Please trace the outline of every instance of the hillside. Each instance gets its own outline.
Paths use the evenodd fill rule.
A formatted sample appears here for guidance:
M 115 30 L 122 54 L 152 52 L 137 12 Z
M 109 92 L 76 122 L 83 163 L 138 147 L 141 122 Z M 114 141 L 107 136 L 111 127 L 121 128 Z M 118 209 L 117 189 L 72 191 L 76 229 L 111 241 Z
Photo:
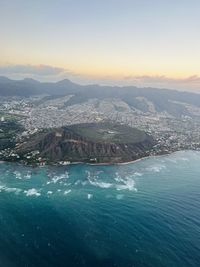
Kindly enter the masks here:
M 80 162 L 111 163 L 124 162 L 134 160 L 145 156 L 149 154 L 149 151 L 155 143 L 152 137 L 141 131 L 127 126 L 108 123 L 91 123 L 89 124 L 82 124 L 46 131 L 44 131 L 33 136 L 28 140 L 17 147 L 16 152 L 22 158 L 27 161 L 27 157 L 30 163 L 37 162 L 39 158 L 49 163 L 57 163 L 61 161 Z M 39 153 L 34 152 L 39 150 Z
M 22 132 L 23 130 L 23 128 L 18 123 L 14 121 L 10 121 L 4 122 L 0 121 L 0 153 L 1 155 L 1 150 L 8 148 L 11 148 L 15 146 L 15 139 L 16 135 Z
M 106 99 L 113 98 L 118 99 L 128 105 L 132 109 L 136 109 L 142 112 L 150 112 L 149 105 L 152 105 L 157 113 L 167 112 L 169 114 L 176 117 L 187 116 L 193 116 L 193 112 L 189 111 L 186 105 L 190 105 L 195 108 L 200 108 L 200 94 L 198 94 L 187 92 L 182 92 L 173 90 L 150 88 L 139 88 L 132 86 L 127 87 L 90 85 L 80 85 L 72 82 L 66 79 L 62 81 L 54 83 L 42 83 L 31 79 L 27 79 L 16 81 L 4 77 L 0 77 L 0 96 L 9 97 L 13 96 L 24 97 L 28 97 L 36 95 L 48 95 L 54 98 L 61 96 L 72 95 L 72 96 L 65 106 L 71 106 L 77 104 L 83 104 L 88 102 L 89 100 L 96 99 L 101 102 Z

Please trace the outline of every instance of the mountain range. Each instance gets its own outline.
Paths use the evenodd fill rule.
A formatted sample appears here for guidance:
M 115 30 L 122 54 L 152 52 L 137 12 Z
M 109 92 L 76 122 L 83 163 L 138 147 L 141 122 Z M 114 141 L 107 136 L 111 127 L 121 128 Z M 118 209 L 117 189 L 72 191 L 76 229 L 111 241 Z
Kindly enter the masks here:
M 67 106 L 84 103 L 91 99 L 95 99 L 102 100 L 112 98 L 117 98 L 129 105 L 130 108 L 139 110 L 143 112 L 149 112 L 149 105 L 153 105 L 155 112 L 166 112 L 171 115 L 176 117 L 185 116 L 194 116 L 193 112 L 190 112 L 191 108 L 200 108 L 200 94 L 196 93 L 178 91 L 169 89 L 145 88 L 140 88 L 133 86 L 128 86 L 124 87 L 114 86 L 86 85 L 81 85 L 74 83 L 67 79 L 57 82 L 41 82 L 27 78 L 23 80 L 12 80 L 5 77 L 0 77 L 0 96 L 8 97 L 12 96 L 27 97 L 38 95 L 47 95 L 53 98 L 68 95 L 73 95 L 66 104 Z M 190 105 L 190 110 L 186 107 Z

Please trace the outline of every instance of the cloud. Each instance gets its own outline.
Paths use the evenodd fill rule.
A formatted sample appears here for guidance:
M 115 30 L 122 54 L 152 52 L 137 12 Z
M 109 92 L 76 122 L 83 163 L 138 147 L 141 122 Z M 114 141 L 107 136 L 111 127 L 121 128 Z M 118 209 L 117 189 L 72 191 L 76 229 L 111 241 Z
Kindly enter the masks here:
M 96 78 L 91 75 L 86 75 L 69 70 L 64 68 L 41 64 L 39 65 L 23 64 L 25 65 L 8 65 L 0 66 L 0 75 L 10 77 L 8 78 L 15 79 L 32 78 L 41 81 L 58 81 L 66 78 L 70 79 L 75 82 L 82 84 L 88 84 L 95 83 L 105 85 L 135 86 L 140 87 L 147 87 L 164 88 L 191 91 L 200 92 L 200 76 L 196 75 L 192 75 L 187 77 L 180 78 L 176 78 L 170 77 L 163 75 L 153 75 L 155 76 L 147 75 L 130 75 L 118 77 L 108 74 L 104 76 Z
M 115 86 L 115 85 L 122 86 L 131 86 L 144 87 L 161 88 L 178 90 L 185 91 L 190 91 L 199 92 L 200 94 L 200 76 L 196 75 L 192 75 L 187 77 L 180 78 L 176 78 L 170 77 L 163 75 L 126 75 L 119 77 L 121 76 L 115 77 L 117 76 L 108 76 L 108 75 L 101 78 L 91 80 L 95 83 L 106 85 L 110 85 Z
M 133 84 L 137 86 L 144 86 L 155 87 L 170 88 L 174 89 L 191 90 L 200 90 L 200 76 L 196 75 L 188 76 L 190 77 L 178 78 L 173 78 L 162 75 L 160 76 L 150 76 L 146 75 L 140 76 L 134 76 L 129 75 L 131 76 L 124 76 L 122 80 L 122 82 L 126 83 L 127 84 Z
M 181 80 L 184 82 L 189 83 L 195 83 L 200 84 L 200 76 L 196 75 L 194 75 L 189 77 Z
M 26 75 L 24 76 L 28 75 L 47 76 L 53 76 L 62 74 L 66 72 L 67 72 L 67 70 L 63 68 L 56 67 L 47 65 L 9 65 L 5 66 L 0 66 L 0 74 L 3 75 Z
M 124 76 L 124 80 L 132 81 L 145 82 L 151 82 L 158 83 L 165 82 L 170 83 L 168 82 L 177 83 L 195 83 L 200 84 L 200 76 L 196 75 L 191 76 L 184 78 L 172 78 L 162 75 L 164 76 L 151 76 L 145 75 L 143 76 Z

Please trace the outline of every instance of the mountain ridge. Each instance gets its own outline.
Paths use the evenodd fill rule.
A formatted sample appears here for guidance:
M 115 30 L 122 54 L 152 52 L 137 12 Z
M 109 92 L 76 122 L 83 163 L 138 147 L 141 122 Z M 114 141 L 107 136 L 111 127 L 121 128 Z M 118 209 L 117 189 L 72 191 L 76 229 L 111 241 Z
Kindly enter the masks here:
M 152 103 L 155 107 L 156 112 L 167 112 L 171 115 L 176 117 L 187 116 L 191 116 L 191 114 L 182 103 L 194 106 L 200 108 L 200 94 L 189 92 L 185 92 L 169 89 L 160 89 L 148 87 L 144 88 L 140 88 L 133 86 L 126 86 L 122 87 L 118 86 L 85 85 L 76 84 L 67 79 L 56 82 L 41 82 L 31 79 L 18 80 L 18 81 L 9 79 L 5 77 L 0 77 L 0 95 L 6 97 L 18 96 L 19 97 L 28 97 L 38 95 L 49 95 L 53 97 L 59 96 L 73 95 L 66 104 L 68 106 L 78 104 L 85 103 L 91 99 L 95 99 L 102 100 L 115 97 L 123 101 L 130 106 L 131 109 L 137 109 L 145 113 L 148 108 L 148 101 Z M 145 97 L 147 101 L 143 101 Z
M 80 83 L 73 82 L 69 79 L 66 78 L 55 82 L 43 82 L 32 78 L 16 79 L 11 79 L 5 76 L 0 75 L 0 95 L 2 95 L 2 83 L 8 83 L 14 85 L 14 84 L 18 85 L 22 85 L 24 83 L 35 84 L 42 86 L 68 86 L 70 85 L 80 89 L 80 88 L 91 89 L 96 88 L 100 88 L 113 90 L 119 90 L 123 89 L 128 90 L 159 90 L 163 92 L 169 91 L 171 92 L 184 94 L 185 93 L 187 94 L 200 95 L 198 92 L 181 91 L 179 90 L 166 88 L 148 87 L 139 87 L 132 85 L 125 86 L 113 85 L 90 84 L 84 85 L 78 84 Z M 12 96 L 18 96 L 16 95 L 18 94 L 14 95 Z M 40 92 L 41 94 L 44 92 Z M 68 91 L 64 92 L 67 93 L 67 92 Z M 15 92 L 18 93 L 20 92 Z

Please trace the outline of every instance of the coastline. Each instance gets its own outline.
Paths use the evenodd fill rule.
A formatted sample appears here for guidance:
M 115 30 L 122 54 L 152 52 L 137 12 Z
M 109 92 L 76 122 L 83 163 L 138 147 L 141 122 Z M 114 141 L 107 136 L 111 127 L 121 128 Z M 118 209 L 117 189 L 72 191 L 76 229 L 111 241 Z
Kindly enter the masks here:
M 125 162 L 113 163 L 83 163 L 81 164 L 85 164 L 93 166 L 109 166 L 120 165 L 118 166 L 123 165 L 127 165 L 139 162 L 140 161 L 150 158 L 158 157 L 163 156 L 170 155 L 177 152 L 182 151 L 187 151 L 185 150 L 178 150 L 180 151 L 175 151 L 163 154 L 153 155 L 146 156 L 130 161 Z M 71 164 L 73 164 L 72 162 Z
M 184 149 L 182 150 L 170 151 L 165 153 L 152 155 L 142 157 L 131 161 L 114 163 L 104 162 L 106 163 L 98 163 L 80 162 L 82 161 L 76 162 L 70 162 L 69 164 L 65 165 L 60 164 L 51 162 L 53 163 L 46 164 L 42 166 L 35 164 L 26 164 L 26 162 L 18 161 L 12 161 L 4 160 L 0 160 L 0 164 L 7 163 L 17 163 L 21 165 L 33 167 L 35 168 L 36 167 L 42 168 L 50 166 L 59 167 L 63 167 L 76 165 L 80 165 L 99 166 L 120 166 L 127 165 L 135 163 L 151 158 L 155 158 L 173 154 L 180 152 L 184 152 L 191 151 L 200 152 L 200 150 Z

